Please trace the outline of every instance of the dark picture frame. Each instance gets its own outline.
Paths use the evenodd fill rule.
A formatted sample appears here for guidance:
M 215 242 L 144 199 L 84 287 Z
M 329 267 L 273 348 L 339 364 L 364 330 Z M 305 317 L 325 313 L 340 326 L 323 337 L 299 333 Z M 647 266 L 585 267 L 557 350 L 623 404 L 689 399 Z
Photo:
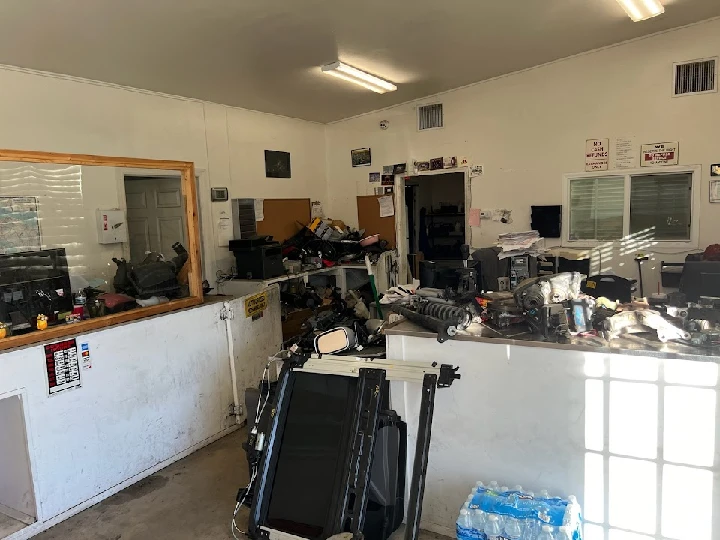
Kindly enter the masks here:
M 265 150 L 265 166 L 266 178 L 291 178 L 291 170 L 290 153 L 282 151 Z

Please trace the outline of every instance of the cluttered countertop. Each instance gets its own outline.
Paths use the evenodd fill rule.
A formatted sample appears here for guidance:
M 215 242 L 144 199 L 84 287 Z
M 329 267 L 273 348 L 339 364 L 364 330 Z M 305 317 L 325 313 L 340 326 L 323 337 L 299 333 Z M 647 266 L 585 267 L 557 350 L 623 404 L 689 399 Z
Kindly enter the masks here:
M 465 267 L 457 270 L 457 287 L 429 288 L 396 287 L 389 291 L 380 302 L 403 319 L 399 323 L 385 328 L 386 335 L 407 335 L 436 338 L 441 344 L 449 339 L 598 352 L 720 362 L 720 293 L 716 281 L 699 279 L 707 274 L 712 277 L 717 264 L 715 254 L 720 252 L 720 245 L 706 249 L 706 259 L 687 264 L 677 293 L 642 295 L 642 280 L 638 296 L 635 281 L 612 275 L 586 276 L 578 272 L 561 272 L 517 279 L 499 278 L 496 283 L 510 282 L 499 292 L 479 291 L 477 270 L 468 263 L 469 247 L 464 245 Z M 520 262 L 523 268 L 528 268 L 529 254 L 526 248 L 519 256 L 516 250 L 490 254 L 490 258 L 514 257 L 512 269 Z M 538 241 L 537 232 L 518 234 L 531 245 Z
M 540 334 L 518 327 L 502 329 L 496 329 L 481 323 L 473 323 L 464 330 L 459 330 L 453 339 L 459 341 L 463 341 L 534 347 L 602 353 L 623 354 L 637 356 L 647 356 L 659 358 L 671 358 L 700 361 L 711 361 L 720 362 L 720 346 L 702 348 L 677 342 L 663 343 L 646 335 L 630 334 L 609 341 L 599 336 L 572 337 L 563 342 L 544 340 Z M 436 333 L 408 320 L 403 320 L 384 330 L 387 336 L 401 335 L 436 339 Z

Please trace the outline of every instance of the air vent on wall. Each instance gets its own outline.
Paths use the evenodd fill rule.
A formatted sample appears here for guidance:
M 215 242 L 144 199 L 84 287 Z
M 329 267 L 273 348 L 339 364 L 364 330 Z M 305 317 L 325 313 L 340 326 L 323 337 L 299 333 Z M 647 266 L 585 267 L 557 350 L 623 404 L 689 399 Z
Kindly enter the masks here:
M 443 121 L 443 105 L 440 103 L 417 107 L 418 121 L 418 130 L 424 130 L 438 128 L 442 128 L 444 124 Z
M 699 94 L 713 92 L 717 92 L 717 58 L 714 58 L 674 64 L 674 96 L 679 96 Z

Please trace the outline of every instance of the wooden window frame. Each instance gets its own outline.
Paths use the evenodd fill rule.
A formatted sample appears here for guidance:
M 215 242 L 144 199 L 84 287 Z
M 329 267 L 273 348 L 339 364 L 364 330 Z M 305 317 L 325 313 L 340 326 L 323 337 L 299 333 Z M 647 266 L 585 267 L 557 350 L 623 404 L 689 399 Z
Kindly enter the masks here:
M 168 303 L 147 307 L 139 307 L 132 310 L 68 324 L 60 325 L 22 335 L 10 336 L 0 340 L 0 351 L 76 335 L 106 328 L 118 324 L 201 304 L 203 299 L 199 225 L 194 163 L 190 162 L 103 156 L 0 149 L 0 161 L 115 167 L 179 171 L 181 175 L 181 187 L 188 228 L 188 243 L 187 250 L 189 254 L 188 281 L 190 296 L 180 299 L 172 300 Z

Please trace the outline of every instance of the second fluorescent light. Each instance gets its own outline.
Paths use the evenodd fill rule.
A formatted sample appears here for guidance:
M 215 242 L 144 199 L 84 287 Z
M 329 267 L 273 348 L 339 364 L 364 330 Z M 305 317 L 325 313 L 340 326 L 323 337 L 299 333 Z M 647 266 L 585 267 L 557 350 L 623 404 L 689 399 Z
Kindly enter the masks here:
M 631 19 L 635 22 L 646 20 L 664 13 L 665 9 L 659 0 L 617 0 Z
M 388 92 L 394 91 L 398 88 L 394 84 L 369 74 L 363 71 L 338 61 L 330 64 L 324 65 L 321 69 L 323 73 L 351 82 L 378 93 L 382 94 Z

